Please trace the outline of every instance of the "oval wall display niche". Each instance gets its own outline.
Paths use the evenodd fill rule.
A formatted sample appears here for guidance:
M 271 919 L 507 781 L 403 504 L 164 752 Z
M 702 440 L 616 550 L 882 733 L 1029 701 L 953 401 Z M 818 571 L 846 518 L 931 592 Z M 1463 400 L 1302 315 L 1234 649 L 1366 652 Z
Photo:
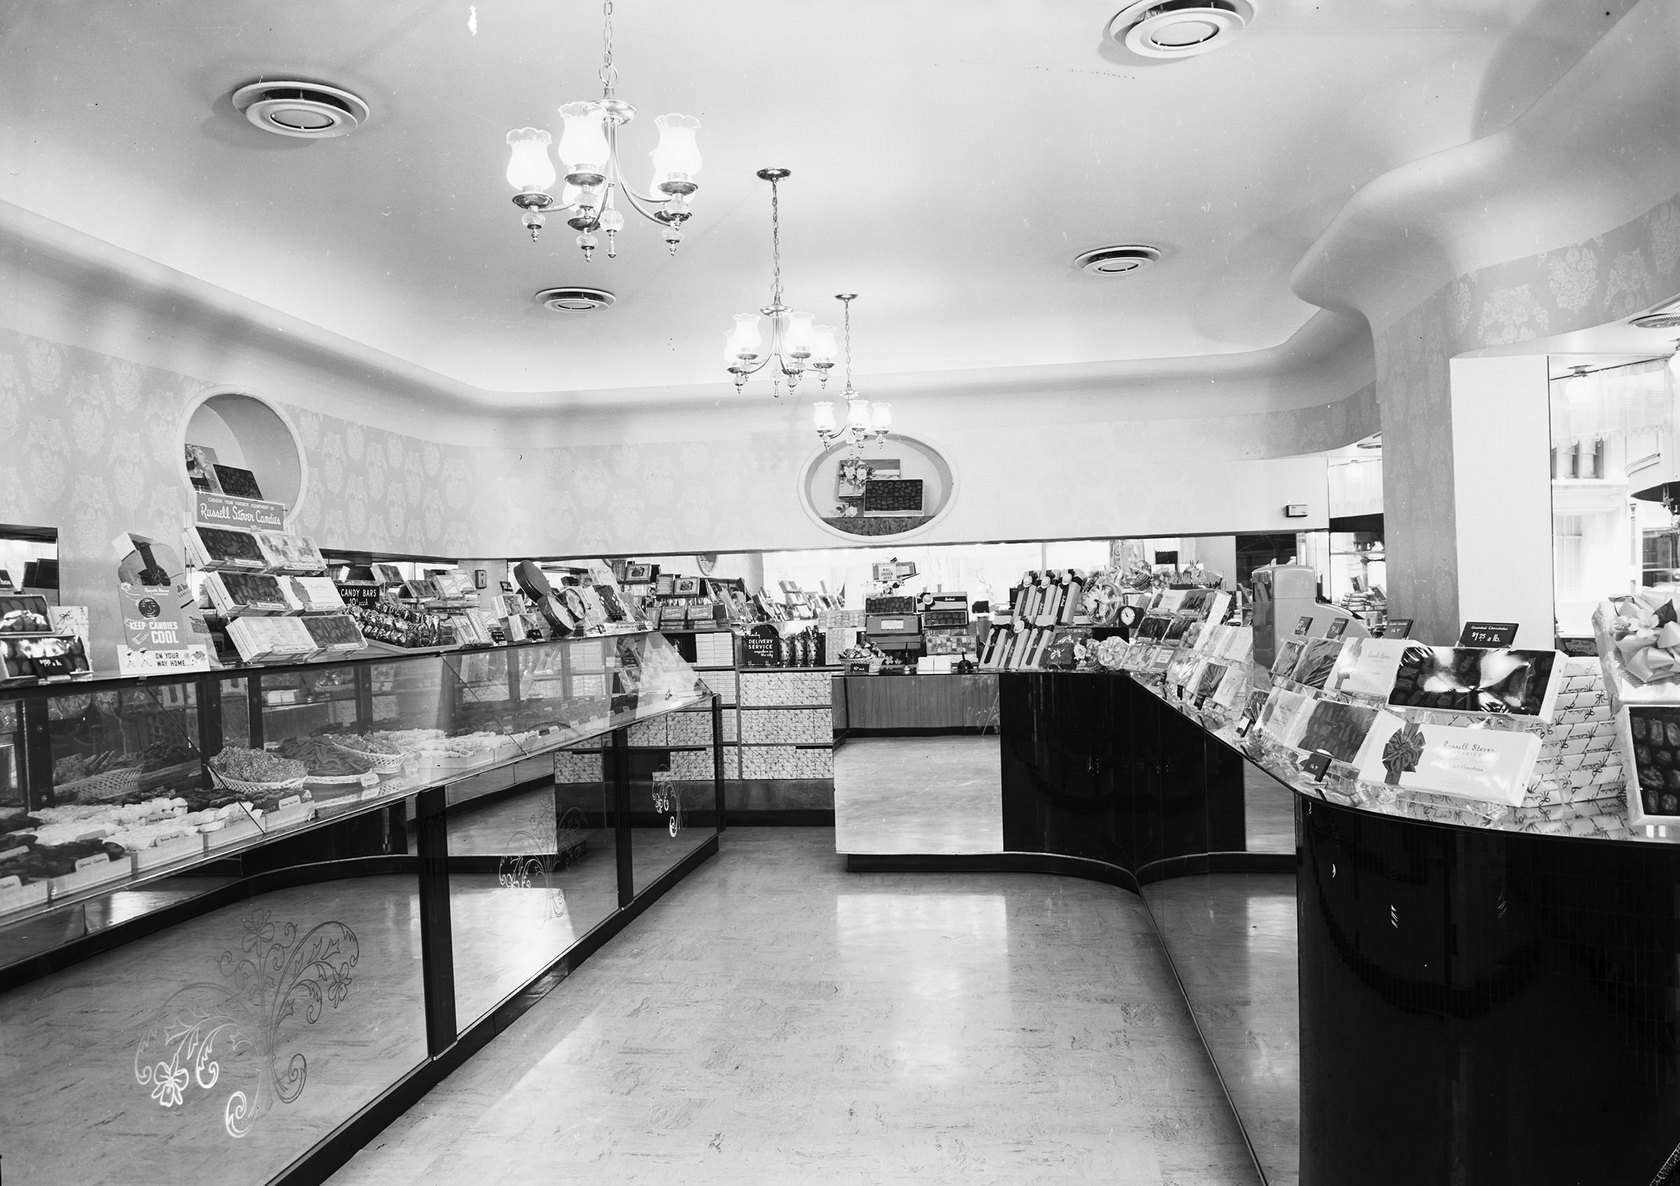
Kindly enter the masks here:
M 191 409 L 183 429 L 185 461 L 182 478 L 192 487 L 209 492 L 281 503 L 294 515 L 307 488 L 307 466 L 293 426 L 278 409 L 258 397 L 238 392 L 223 391 L 210 394 Z
M 869 445 L 855 453 L 851 445 L 838 443 L 816 454 L 805 466 L 800 477 L 800 499 L 808 514 L 830 532 L 848 539 L 898 539 L 924 532 L 948 511 L 955 495 L 956 481 L 951 467 L 938 450 L 923 440 L 894 434 L 884 442 Z

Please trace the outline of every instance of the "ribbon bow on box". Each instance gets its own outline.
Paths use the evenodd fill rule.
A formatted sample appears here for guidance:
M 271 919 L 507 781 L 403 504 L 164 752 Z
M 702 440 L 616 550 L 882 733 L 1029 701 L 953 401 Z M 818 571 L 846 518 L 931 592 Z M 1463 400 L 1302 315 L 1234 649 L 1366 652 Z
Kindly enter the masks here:
M 1613 599 L 1608 605 L 1614 616 L 1606 624 L 1610 641 L 1625 673 L 1640 684 L 1680 680 L 1680 608 L 1673 597 L 1665 594 L 1638 593 Z

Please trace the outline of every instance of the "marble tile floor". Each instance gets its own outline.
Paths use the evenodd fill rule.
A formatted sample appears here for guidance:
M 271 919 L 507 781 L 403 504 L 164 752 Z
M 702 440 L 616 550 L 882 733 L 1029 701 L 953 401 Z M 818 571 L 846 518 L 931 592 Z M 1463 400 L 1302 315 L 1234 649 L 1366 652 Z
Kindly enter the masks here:
M 1197 1021 L 1271 1186 L 1297 1186 L 1299 1147 L 1299 1019 L 1295 877 L 1289 874 L 1215 874 L 1170 879 L 1145 886 L 1144 895 L 1176 968 Z
M 382 1134 L 331 1180 L 339 1186 L 380 1186 L 387 1183 L 545 1180 L 602 1183 L 1117 1183 L 1156 1186 L 1249 1186 L 1260 1181 L 1172 979 L 1147 912 L 1134 894 L 1094 883 L 1043 875 L 846 874 L 831 829 L 737 829 L 725 833 L 722 850 Z
M 1003 846 L 999 741 L 996 735 L 960 735 L 864 737 L 849 738 L 835 751 L 835 841 L 839 852 L 857 854 L 952 854 L 1001 852 Z

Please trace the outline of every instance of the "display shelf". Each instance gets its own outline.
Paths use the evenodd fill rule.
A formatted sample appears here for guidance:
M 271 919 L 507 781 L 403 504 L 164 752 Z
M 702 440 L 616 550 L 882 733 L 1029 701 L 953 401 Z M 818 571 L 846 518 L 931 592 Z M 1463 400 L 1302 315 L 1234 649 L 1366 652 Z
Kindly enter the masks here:
M 15 772 L 21 803 L 0 810 L 9 837 L 0 877 L 22 877 L 20 885 L 0 890 L 0 926 L 181 873 L 205 862 L 243 854 L 283 837 L 301 836 L 435 789 L 475 782 L 610 733 L 711 703 L 711 694 L 661 637 L 645 632 L 514 645 L 496 666 L 463 676 L 460 647 L 421 656 L 340 658 L 332 664 L 257 666 L 160 677 L 128 677 L 0 688 L 0 718 L 11 726 L 2 740 L 23 757 Z M 317 737 L 385 732 L 405 754 L 402 770 L 364 774 L 362 785 L 328 786 L 315 781 L 303 802 L 284 806 L 226 788 L 207 762 L 229 744 L 249 748 L 301 739 L 305 755 L 335 749 Z M 560 695 L 521 699 L 522 678 L 546 661 L 595 683 L 583 689 L 559 680 Z M 427 668 L 405 696 L 372 689 L 404 682 L 391 668 Z M 209 816 L 211 807 L 243 803 L 247 816 Z M 71 869 L 70 860 L 89 851 L 114 859 Z M 159 827 L 190 830 L 156 844 L 143 841 Z M 685 726 L 684 748 L 706 749 L 706 741 Z M 339 779 L 351 756 L 318 768 Z M 330 682 L 316 679 L 324 668 L 341 674 Z M 166 764 L 145 770 L 155 754 Z M 612 673 L 610 693 L 600 673 Z

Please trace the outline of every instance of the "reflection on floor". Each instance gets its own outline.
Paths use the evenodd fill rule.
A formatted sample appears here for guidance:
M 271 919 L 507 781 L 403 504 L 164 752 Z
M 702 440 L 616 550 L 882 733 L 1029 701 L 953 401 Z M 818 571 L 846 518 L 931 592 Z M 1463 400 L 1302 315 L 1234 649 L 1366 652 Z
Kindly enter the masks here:
M 1289 874 L 1215 874 L 1170 879 L 1145 886 L 1145 897 L 1189 997 L 1196 1017 L 1271 1186 L 1293 1186 L 1298 1180 L 1299 1128 L 1299 1038 L 1295 877 Z
M 848 875 L 829 829 L 736 829 L 725 834 L 721 851 L 376 1140 L 331 1181 L 342 1184 L 544 1180 L 612 1183 L 969 1182 L 1149 1183 L 1164 1186 L 1245 1186 L 1258 1181 L 1137 897 L 1112 887 L 1042 875 Z
M 1245 834 L 1248 852 L 1292 854 L 1296 851 L 1294 820 L 1294 792 L 1251 762 L 1244 761 L 1242 767 L 1244 776 L 1245 820 Z
M 991 853 L 1002 851 L 1002 819 L 999 740 L 995 734 L 849 738 L 835 752 L 835 836 L 838 852 L 853 854 L 936 854 Z

